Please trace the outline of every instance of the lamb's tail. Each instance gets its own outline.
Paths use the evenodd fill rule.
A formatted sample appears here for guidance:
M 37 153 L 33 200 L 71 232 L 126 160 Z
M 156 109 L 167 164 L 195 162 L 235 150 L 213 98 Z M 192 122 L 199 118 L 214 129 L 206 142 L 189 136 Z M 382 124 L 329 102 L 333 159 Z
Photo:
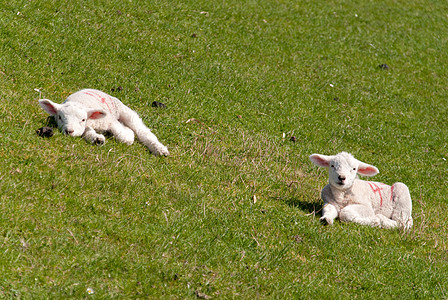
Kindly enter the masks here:
M 143 122 L 136 112 L 129 108 L 123 105 L 123 111 L 121 112 L 119 120 L 126 126 L 134 131 L 139 141 L 145 145 L 155 155 L 159 155 L 168 156 L 169 152 L 166 146 L 163 145 L 151 131 Z

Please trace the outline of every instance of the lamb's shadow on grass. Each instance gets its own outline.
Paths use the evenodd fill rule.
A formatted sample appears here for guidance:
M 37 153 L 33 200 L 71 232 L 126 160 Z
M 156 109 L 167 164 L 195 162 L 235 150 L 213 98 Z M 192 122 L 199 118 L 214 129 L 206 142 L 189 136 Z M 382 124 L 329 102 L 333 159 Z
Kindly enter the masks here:
M 45 124 L 45 126 L 53 128 L 56 130 L 58 130 L 58 126 L 54 116 L 48 116 L 44 124 Z M 107 131 L 102 134 L 107 138 L 112 138 L 113 136 L 113 134 L 109 131 Z
M 54 116 L 48 116 L 45 121 L 45 126 L 57 129 L 58 128 L 57 123 Z
M 49 138 L 53 136 L 54 134 L 54 129 L 52 128 L 57 128 L 56 122 L 54 121 L 54 117 L 47 117 L 46 121 L 45 122 L 45 126 L 37 129 L 35 132 L 38 136 L 45 138 Z
M 311 215 L 318 216 L 322 216 L 322 203 L 318 202 L 314 202 L 305 201 L 296 197 L 292 197 L 288 198 L 282 198 L 278 199 L 286 204 L 291 207 L 297 208 L 305 212 L 306 214 Z

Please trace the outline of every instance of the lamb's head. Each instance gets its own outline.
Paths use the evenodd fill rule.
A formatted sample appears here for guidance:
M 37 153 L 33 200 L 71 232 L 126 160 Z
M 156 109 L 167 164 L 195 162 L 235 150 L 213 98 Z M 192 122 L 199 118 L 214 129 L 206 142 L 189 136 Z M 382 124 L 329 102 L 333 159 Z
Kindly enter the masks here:
M 358 174 L 366 176 L 373 176 L 379 173 L 378 169 L 371 165 L 362 162 L 356 159 L 350 154 L 346 152 L 342 152 L 336 155 L 329 156 L 318 154 L 314 154 L 310 156 L 310 160 L 317 165 L 323 167 L 327 167 L 329 170 L 329 181 L 330 185 L 337 189 L 344 190 L 350 189 L 357 175 Z
M 103 109 L 91 109 L 85 108 L 80 105 L 76 103 L 70 103 L 59 104 L 55 103 L 50 100 L 46 99 L 42 99 L 38 101 L 40 105 L 48 114 L 55 117 L 58 127 L 63 133 L 72 136 L 80 136 L 85 132 L 86 124 L 88 119 L 96 119 L 104 117 L 106 113 Z

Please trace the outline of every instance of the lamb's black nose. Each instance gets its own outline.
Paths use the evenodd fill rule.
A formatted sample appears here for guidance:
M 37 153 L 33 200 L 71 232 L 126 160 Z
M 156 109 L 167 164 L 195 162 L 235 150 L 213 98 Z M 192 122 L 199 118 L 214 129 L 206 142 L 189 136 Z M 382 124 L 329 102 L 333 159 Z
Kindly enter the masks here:
M 67 135 L 72 135 L 74 131 L 75 130 L 70 130 L 66 129 L 65 132 Z
M 343 176 L 339 175 L 338 178 L 340 181 L 344 181 L 346 178 L 347 177 Z

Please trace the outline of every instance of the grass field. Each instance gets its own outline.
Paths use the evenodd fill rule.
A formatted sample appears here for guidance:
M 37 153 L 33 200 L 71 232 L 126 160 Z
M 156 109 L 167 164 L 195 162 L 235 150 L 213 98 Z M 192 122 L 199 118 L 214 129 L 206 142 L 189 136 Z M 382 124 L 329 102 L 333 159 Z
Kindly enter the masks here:
M 443 1 L 420 0 L 414 1 L 292 1 L 288 0 L 232 1 L 86 1 L 3 1 L 0 13 L 0 298 L 44 299 L 251 298 L 366 298 L 448 298 L 448 206 L 447 195 L 448 4 Z M 413 200 L 414 227 L 409 232 L 373 228 L 337 222 L 334 226 L 322 226 L 319 221 L 321 205 L 320 191 L 327 182 L 327 172 L 314 166 L 307 157 L 313 153 L 334 154 L 340 151 L 351 151 L 357 158 L 380 168 L 375 180 L 391 184 L 399 180 L 409 186 Z M 95 147 L 78 138 L 64 137 L 58 130 L 51 139 L 38 138 L 34 130 L 47 124 L 47 115 L 36 103 L 40 97 L 62 102 L 68 95 L 82 88 L 95 88 L 110 93 L 137 111 L 172 154 L 167 158 L 153 157 L 141 143 L 128 146 L 109 138 L 104 146 Z M 166 110 L 150 107 L 153 100 L 167 104 Z M 387 63 L 388 70 L 377 67 Z

